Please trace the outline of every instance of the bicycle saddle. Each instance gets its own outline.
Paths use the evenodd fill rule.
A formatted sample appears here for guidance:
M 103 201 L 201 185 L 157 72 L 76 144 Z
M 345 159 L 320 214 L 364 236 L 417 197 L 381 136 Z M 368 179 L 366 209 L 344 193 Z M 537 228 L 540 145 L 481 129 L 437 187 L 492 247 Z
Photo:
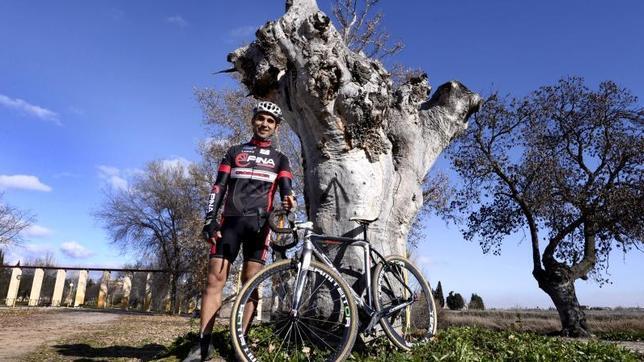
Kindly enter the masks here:
M 367 225 L 372 223 L 378 220 L 380 218 L 378 217 L 374 218 L 376 219 L 368 219 L 357 217 L 352 217 L 348 220 L 354 221 L 361 225 Z

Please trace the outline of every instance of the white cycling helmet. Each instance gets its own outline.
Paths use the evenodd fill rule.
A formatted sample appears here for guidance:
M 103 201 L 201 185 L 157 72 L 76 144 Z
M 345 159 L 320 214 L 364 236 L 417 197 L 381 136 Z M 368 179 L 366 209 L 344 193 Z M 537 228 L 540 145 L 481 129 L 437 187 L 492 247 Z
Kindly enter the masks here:
M 260 112 L 265 112 L 271 114 L 275 118 L 278 123 L 282 121 L 283 117 L 281 109 L 275 104 L 271 102 L 267 101 L 262 101 L 257 103 L 253 110 L 253 116 Z

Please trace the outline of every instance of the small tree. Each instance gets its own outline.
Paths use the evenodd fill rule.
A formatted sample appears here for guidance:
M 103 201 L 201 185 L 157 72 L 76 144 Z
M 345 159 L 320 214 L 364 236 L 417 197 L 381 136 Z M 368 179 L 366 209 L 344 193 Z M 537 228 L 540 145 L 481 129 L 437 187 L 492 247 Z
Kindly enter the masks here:
M 590 332 L 575 292 L 575 281 L 593 276 L 602 281 L 602 273 L 608 266 L 608 255 L 613 248 L 620 250 L 642 249 L 644 238 L 644 180 L 641 173 L 644 160 L 644 110 L 630 92 L 609 81 L 601 83 L 596 91 L 588 89 L 581 78 L 566 78 L 551 86 L 544 86 L 523 99 L 507 100 L 494 95 L 488 99 L 480 112 L 475 116 L 470 128 L 451 151 L 452 163 L 465 182 L 462 189 L 457 193 L 454 208 L 464 215 L 467 222 L 463 232 L 466 239 L 477 239 L 485 252 L 499 253 L 505 237 L 525 229 L 530 240 L 532 274 L 542 290 L 549 295 L 558 311 L 562 326 L 562 334 L 572 336 L 589 336 Z
M 468 309 L 475 310 L 485 310 L 485 307 L 482 298 L 478 295 L 474 293 L 473 293 L 471 297 L 470 301 L 468 305 Z
M 22 241 L 21 231 L 23 231 L 32 224 L 34 220 L 34 216 L 25 211 L 19 209 L 4 203 L 3 198 L 4 194 L 0 192 L 0 245 L 6 245 L 12 243 L 14 244 Z
M 450 291 L 448 297 L 447 295 L 446 301 L 447 305 L 450 310 L 460 310 L 464 308 L 465 304 L 464 300 L 460 293 L 452 294 L 455 292 L 451 291 Z
M 435 290 L 433 293 L 434 298 L 437 304 L 442 308 L 445 306 L 445 300 L 442 288 L 441 282 L 439 281 Z
M 169 286 L 171 301 L 171 310 L 176 313 L 178 278 L 184 270 L 202 270 L 201 265 L 206 259 L 207 250 L 199 234 L 202 226 L 202 204 L 208 188 L 196 168 L 179 165 L 171 165 L 160 162 L 151 162 L 142 174 L 137 177 L 127 189 L 113 190 L 107 193 L 106 199 L 96 215 L 111 236 L 114 243 L 126 250 L 134 250 L 147 260 L 153 260 L 161 267 L 169 270 Z

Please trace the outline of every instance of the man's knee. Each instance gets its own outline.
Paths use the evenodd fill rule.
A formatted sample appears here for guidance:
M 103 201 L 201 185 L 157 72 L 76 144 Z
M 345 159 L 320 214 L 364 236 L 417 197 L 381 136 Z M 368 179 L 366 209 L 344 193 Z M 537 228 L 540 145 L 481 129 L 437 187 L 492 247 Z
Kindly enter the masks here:
M 242 283 L 245 283 L 255 276 L 263 267 L 264 266 L 262 263 L 256 262 L 246 262 L 243 267 L 242 269 L 242 273 L 241 280 L 242 278 Z
M 208 278 L 207 280 L 209 289 L 214 288 L 219 289 L 223 289 L 228 277 L 229 271 L 229 263 L 226 259 L 221 259 L 213 258 L 210 262 L 208 273 Z

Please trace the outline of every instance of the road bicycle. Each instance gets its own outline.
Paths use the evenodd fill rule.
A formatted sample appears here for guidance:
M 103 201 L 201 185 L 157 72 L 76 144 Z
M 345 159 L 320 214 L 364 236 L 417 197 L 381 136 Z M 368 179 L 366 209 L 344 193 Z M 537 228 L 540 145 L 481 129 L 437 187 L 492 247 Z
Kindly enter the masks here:
M 291 233 L 295 241 L 286 246 L 299 245 L 298 231 L 303 234 L 301 248 L 295 257 L 275 262 L 258 273 L 242 287 L 232 308 L 230 320 L 232 343 L 238 359 L 245 361 L 340 361 L 346 359 L 351 352 L 359 329 L 365 335 L 375 335 L 378 323 L 394 345 L 406 350 L 417 344 L 431 339 L 436 332 L 437 316 L 431 288 L 419 269 L 403 256 L 383 256 L 371 247 L 367 237 L 368 225 L 376 220 L 352 219 L 362 227 L 362 239 L 315 234 L 312 222 L 289 220 L 286 228 L 275 222 L 289 216 L 283 211 L 275 211 L 268 216 L 269 226 L 278 234 Z M 355 246 L 363 249 L 364 261 L 360 279 L 364 288 L 361 294 L 352 289 L 329 257 L 323 251 L 328 245 L 343 246 Z M 255 317 L 252 327 L 245 328 L 244 312 L 248 302 L 255 306 Z

